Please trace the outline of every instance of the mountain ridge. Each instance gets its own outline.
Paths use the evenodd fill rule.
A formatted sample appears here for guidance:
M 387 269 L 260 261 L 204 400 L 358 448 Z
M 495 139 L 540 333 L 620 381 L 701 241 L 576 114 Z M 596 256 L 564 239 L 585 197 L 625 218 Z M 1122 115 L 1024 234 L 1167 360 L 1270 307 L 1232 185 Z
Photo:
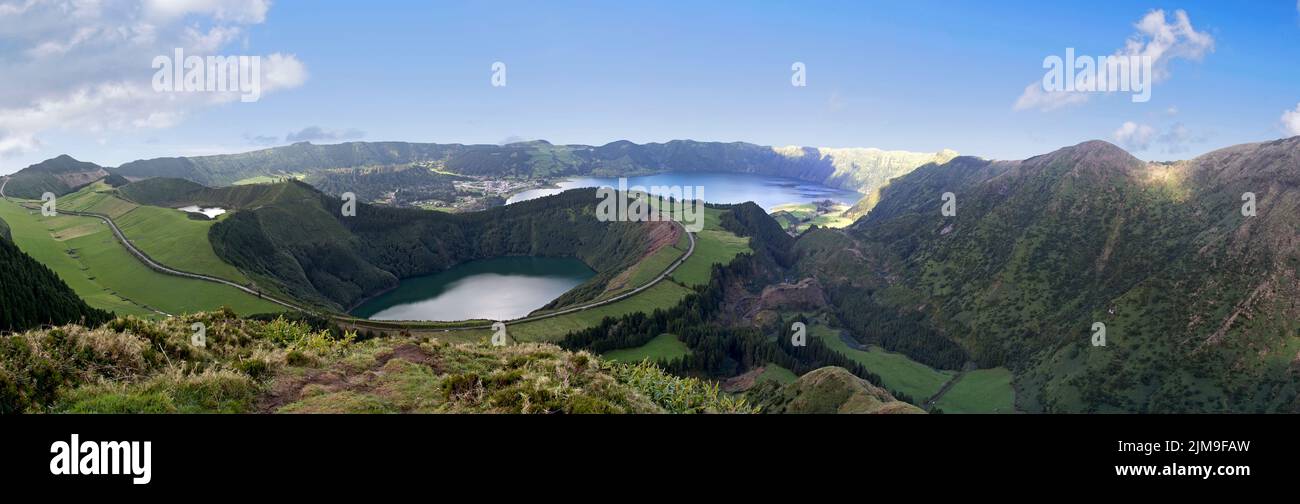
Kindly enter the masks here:
M 1300 282 L 1296 281 L 1300 253 L 1300 138 L 1231 147 L 1179 163 L 1147 163 L 1106 142 L 1090 141 L 1017 162 L 960 157 L 942 165 L 926 165 L 890 183 L 875 208 L 844 231 L 817 230 L 799 238 L 800 271 L 820 279 L 860 340 L 891 344 L 880 329 L 922 313 L 918 325 L 908 326 L 909 355 L 926 363 L 928 355 L 948 355 L 940 342 L 955 341 L 982 367 L 1004 365 L 1016 371 L 1018 408 L 1034 411 L 1289 411 L 1300 407 L 1294 392 L 1300 388 Z M 1106 324 L 1108 346 L 1093 348 L 1089 339 L 1094 321 Z M 945 191 L 955 194 L 956 215 L 944 216 L 940 211 Z M 1246 193 L 1255 195 L 1254 215 L 1242 215 Z M 931 364 L 958 365 L 947 357 Z
M 233 154 L 191 157 L 168 157 L 131 161 L 109 171 L 131 178 L 170 177 L 184 178 L 207 186 L 223 186 L 260 177 L 302 176 L 324 170 L 402 164 L 423 164 L 460 175 L 541 178 L 571 176 L 629 176 L 674 171 L 718 171 L 783 176 L 868 193 L 887 183 L 892 178 L 930 161 L 946 161 L 957 154 L 949 150 L 927 153 L 860 148 L 772 147 L 743 142 L 707 142 L 679 140 L 638 144 L 623 139 L 598 146 L 576 144 L 558 145 L 542 140 L 497 145 L 485 144 L 386 142 L 350 142 L 318 145 L 305 142 Z

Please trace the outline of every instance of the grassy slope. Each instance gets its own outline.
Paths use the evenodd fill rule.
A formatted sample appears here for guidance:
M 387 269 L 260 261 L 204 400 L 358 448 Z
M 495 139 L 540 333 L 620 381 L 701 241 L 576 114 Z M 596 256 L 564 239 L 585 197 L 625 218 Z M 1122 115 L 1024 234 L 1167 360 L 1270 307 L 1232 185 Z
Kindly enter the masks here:
M 707 283 L 712 270 L 712 264 L 728 264 L 736 255 L 750 251 L 747 238 L 740 237 L 722 228 L 720 222 L 720 216 L 725 211 L 709 208 L 705 209 L 705 224 L 702 230 L 696 234 L 696 248 L 694 254 L 671 275 L 671 279 L 686 285 L 697 285 Z
M 689 248 L 689 238 L 683 233 L 678 242 L 670 247 L 664 247 L 640 261 L 626 283 L 626 288 L 607 293 L 606 295 L 614 295 L 648 283 L 664 271 Z
M 784 230 L 794 223 L 798 223 L 797 231 L 802 232 L 812 225 L 834 228 L 843 228 L 852 224 L 855 220 L 845 214 L 849 207 L 843 207 L 840 211 L 819 215 L 816 210 L 817 206 L 811 202 L 801 204 L 785 204 L 774 207 L 771 212 L 773 216 L 781 225 Z
M 602 358 L 612 361 L 634 363 L 647 359 L 656 362 L 662 360 L 669 360 L 691 354 L 690 349 L 674 335 L 665 333 L 654 338 L 644 345 L 638 347 L 614 350 L 602 354 Z
M 820 338 L 828 347 L 861 364 L 872 372 L 880 376 L 885 387 L 908 395 L 917 401 L 922 401 L 936 393 L 955 373 L 951 371 L 939 371 L 914 361 L 902 354 L 887 352 L 877 347 L 872 347 L 870 351 L 862 351 L 849 347 L 839 336 L 838 331 L 819 324 L 812 324 L 809 328 L 810 335 Z
M 774 381 L 783 385 L 795 382 L 798 378 L 798 375 L 788 369 L 772 363 L 769 363 L 764 366 L 764 371 L 758 377 L 756 382 L 770 381 Z
M 119 313 L 155 317 L 160 315 L 153 310 L 174 314 L 212 309 L 225 305 L 242 314 L 283 311 L 280 307 L 227 286 L 160 274 L 149 269 L 132 256 L 116 241 L 108 227 L 96 219 L 70 216 L 43 217 L 7 201 L 0 201 L 0 217 L 10 223 L 16 244 L 25 252 L 52 269 L 90 305 Z
M 508 332 L 513 338 L 523 341 L 557 341 L 570 331 L 582 329 L 596 325 L 605 317 L 615 317 L 638 312 L 651 312 L 657 308 L 669 308 L 682 300 L 690 291 L 671 282 L 664 281 L 631 297 L 603 306 L 547 319 L 515 325 L 508 328 Z
M 935 405 L 946 413 L 1012 413 L 1014 397 L 1011 386 L 1012 373 L 1004 367 L 971 371 L 958 382 Z
M 234 267 L 220 260 L 216 255 L 208 239 L 208 230 L 217 220 L 202 221 L 191 219 L 179 211 L 154 207 L 141 206 L 115 221 L 132 242 L 150 256 L 162 263 L 182 270 L 214 276 L 242 283 L 247 283 L 247 277 Z
M 241 283 L 247 283 L 248 279 L 235 267 L 226 263 L 216 256 L 208 239 L 208 231 L 216 222 L 229 216 L 225 213 L 216 220 L 191 220 L 185 213 L 174 209 L 139 205 L 120 199 L 111 193 L 112 189 L 100 181 L 60 200 L 60 205 L 66 209 L 110 215 L 128 238 L 139 248 L 151 257 L 163 264 L 181 270 L 223 278 Z

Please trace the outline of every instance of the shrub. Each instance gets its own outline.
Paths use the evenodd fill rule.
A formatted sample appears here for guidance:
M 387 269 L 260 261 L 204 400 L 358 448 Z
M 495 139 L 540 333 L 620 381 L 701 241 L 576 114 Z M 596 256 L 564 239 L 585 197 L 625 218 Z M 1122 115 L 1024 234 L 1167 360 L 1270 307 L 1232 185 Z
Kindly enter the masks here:
M 705 383 L 696 378 L 681 378 L 669 374 L 647 360 L 635 365 L 611 364 L 611 370 L 618 380 L 650 398 L 655 403 L 671 413 L 756 413 L 757 409 L 747 404 L 743 398 L 737 399 L 720 393 L 718 385 Z

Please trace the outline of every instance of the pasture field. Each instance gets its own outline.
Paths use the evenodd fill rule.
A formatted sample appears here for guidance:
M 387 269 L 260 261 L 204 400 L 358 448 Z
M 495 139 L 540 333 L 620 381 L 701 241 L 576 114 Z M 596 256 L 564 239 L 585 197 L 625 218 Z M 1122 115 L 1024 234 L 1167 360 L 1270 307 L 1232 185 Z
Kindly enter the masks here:
M 0 201 L 0 215 L 12 228 L 14 241 L 22 250 L 50 268 L 92 306 L 116 312 L 156 318 L 161 316 L 210 310 L 226 305 L 240 315 L 283 311 L 282 307 L 225 285 L 161 274 L 146 267 L 117 242 L 108 226 L 94 218 L 63 215 L 46 217 L 7 201 Z
M 209 228 L 231 214 L 224 214 L 213 220 L 199 220 L 190 218 L 186 213 L 175 209 L 140 205 L 121 199 L 111 192 L 112 188 L 100 181 L 60 199 L 58 203 L 64 209 L 109 215 L 132 243 L 151 257 L 162 264 L 179 270 L 213 276 L 244 284 L 249 282 L 248 278 L 236 268 L 217 257 L 208 239 Z
M 783 385 L 791 383 L 798 379 L 798 375 L 788 369 L 773 363 L 769 363 L 764 366 L 764 371 L 758 377 L 756 382 L 769 381 L 775 381 Z
M 888 352 L 878 347 L 871 347 L 867 352 L 850 347 L 840 338 L 838 330 L 827 327 L 821 324 L 814 323 L 809 325 L 809 334 L 819 338 L 830 348 L 861 364 L 871 372 L 880 376 L 885 388 L 906 394 L 916 401 L 924 401 L 938 392 L 946 382 L 956 375 L 955 371 L 936 370 L 898 353 Z
M 661 360 L 670 361 L 676 358 L 691 354 L 690 349 L 674 335 L 666 333 L 652 339 L 644 345 L 638 347 L 614 350 L 602 354 L 602 358 L 613 361 L 628 363 L 638 363 L 645 359 L 655 362 Z
M 1012 374 L 1007 368 L 995 368 L 970 371 L 957 382 L 935 405 L 946 413 L 1014 413 L 1014 391 L 1011 384 Z
M 709 280 L 713 264 L 727 264 L 738 254 L 751 252 L 748 238 L 738 236 L 722 228 L 720 222 L 720 215 L 725 211 L 709 208 L 705 208 L 705 227 L 696 234 L 696 248 L 692 256 L 671 275 L 672 279 L 684 285 L 691 286 L 705 284 Z

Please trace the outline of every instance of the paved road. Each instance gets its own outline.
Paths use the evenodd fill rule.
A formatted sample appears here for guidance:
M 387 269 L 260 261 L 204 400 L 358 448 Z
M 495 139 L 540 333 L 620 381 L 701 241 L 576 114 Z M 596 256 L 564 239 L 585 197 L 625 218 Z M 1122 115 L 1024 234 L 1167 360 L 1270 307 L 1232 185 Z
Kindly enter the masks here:
M 338 322 L 357 327 L 382 331 L 403 328 L 432 330 L 455 331 L 491 329 L 492 324 L 452 327 L 426 327 L 423 322 L 375 321 L 342 316 L 331 313 L 324 314 L 268 295 L 238 283 L 217 277 L 183 271 L 168 267 L 154 260 L 134 246 L 108 215 L 55 209 L 58 213 L 99 219 L 109 226 L 117 239 L 133 255 L 151 269 L 166 274 L 227 285 L 293 310 L 328 317 Z M 694 253 L 697 239 L 679 223 L 675 222 L 689 238 L 690 244 L 689 249 L 654 280 L 627 292 L 611 298 L 579 306 L 543 314 L 505 321 L 509 325 L 540 320 L 594 308 L 613 303 L 637 294 L 663 281 L 670 275 Z M 9 180 L 7 176 L 0 184 L 0 198 L 8 199 L 3 190 Z M 17 203 L 25 208 L 39 210 L 39 208 Z

